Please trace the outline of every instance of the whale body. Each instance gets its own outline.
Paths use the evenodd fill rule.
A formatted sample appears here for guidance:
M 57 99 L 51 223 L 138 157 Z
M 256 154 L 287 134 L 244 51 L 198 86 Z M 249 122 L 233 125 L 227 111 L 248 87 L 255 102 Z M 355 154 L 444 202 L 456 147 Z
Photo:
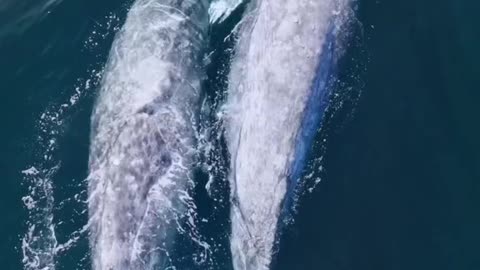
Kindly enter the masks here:
M 93 111 L 89 165 L 89 220 L 92 267 L 98 270 L 164 269 L 168 265 L 169 254 L 178 220 L 185 208 L 184 201 L 189 183 L 190 170 L 194 161 L 195 138 L 194 133 L 194 123 L 199 100 L 200 81 L 202 76 L 202 50 L 208 26 L 208 3 L 203 0 L 137 0 L 130 9 L 124 26 L 117 34 L 112 47 L 99 94 Z
M 279 219 L 289 206 L 315 132 L 322 118 L 328 98 L 327 80 L 333 68 L 336 24 L 348 4 L 347 0 L 315 0 L 308 1 L 288 0 L 284 1 L 266 0 L 257 0 L 250 3 L 249 12 L 242 23 L 229 78 L 229 94 L 226 106 L 226 134 L 227 144 L 231 157 L 230 175 L 231 191 L 231 247 L 234 269 L 250 269 L 261 270 L 270 268 Z
M 288 173 L 287 186 L 287 192 L 283 204 L 281 215 L 286 218 L 290 218 L 290 211 L 293 209 L 297 194 L 298 188 L 309 152 L 312 147 L 314 139 L 323 119 L 327 108 L 329 104 L 329 100 L 331 88 L 330 82 L 335 73 L 337 56 L 335 48 L 336 42 L 335 32 L 339 29 L 335 29 L 333 23 L 331 22 L 323 47 L 316 73 L 308 99 L 304 109 L 302 122 L 296 138 L 293 162 Z

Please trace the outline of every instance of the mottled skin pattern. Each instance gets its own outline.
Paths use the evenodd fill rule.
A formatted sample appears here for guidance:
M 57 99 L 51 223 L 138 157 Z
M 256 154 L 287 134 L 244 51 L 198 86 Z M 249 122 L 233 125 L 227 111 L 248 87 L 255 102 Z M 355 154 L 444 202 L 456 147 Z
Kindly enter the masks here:
M 92 118 L 92 129 L 89 168 L 89 188 L 90 240 L 92 251 L 93 269 L 106 270 L 149 269 L 162 269 L 168 266 L 169 250 L 178 220 L 182 216 L 184 205 L 183 198 L 189 183 L 189 175 L 194 159 L 194 122 L 200 89 L 202 47 L 208 22 L 206 1 L 170 0 L 138 0 L 131 9 L 125 24 L 114 42 Z
M 232 158 L 231 163 L 230 180 L 232 193 L 231 218 L 232 229 L 231 240 L 231 249 L 234 268 L 238 270 L 265 270 L 270 268 L 275 247 L 275 242 L 279 219 L 282 215 L 283 206 L 290 203 L 284 199 L 292 195 L 287 192 L 295 188 L 296 168 L 301 167 L 293 165 L 296 159 L 301 163 L 307 147 L 297 144 L 309 140 L 310 134 L 303 134 L 302 130 L 308 131 L 305 120 L 309 121 L 308 114 L 309 101 L 316 78 L 324 50 L 329 48 L 328 43 L 330 24 L 337 17 L 342 17 L 348 0 L 257 0 L 251 2 L 249 9 L 239 30 L 239 37 L 229 78 L 229 90 L 226 108 L 226 135 L 227 145 Z M 318 92 L 324 91 L 324 86 L 319 86 Z

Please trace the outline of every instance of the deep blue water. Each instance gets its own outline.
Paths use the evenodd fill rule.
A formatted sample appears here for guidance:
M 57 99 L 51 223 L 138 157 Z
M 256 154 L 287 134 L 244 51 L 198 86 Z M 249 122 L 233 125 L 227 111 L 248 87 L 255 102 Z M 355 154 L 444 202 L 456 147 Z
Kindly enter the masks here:
M 480 269 L 480 211 L 479 181 L 480 177 L 480 126 L 478 122 L 480 93 L 477 89 L 480 82 L 479 23 L 477 14 L 480 4 L 472 0 L 448 1 L 369 1 L 359 0 L 351 41 L 338 67 L 339 82 L 334 91 L 339 94 L 333 101 L 311 155 L 310 168 L 323 167 L 316 175 L 323 180 L 312 191 L 301 196 L 295 221 L 282 236 L 274 269 L 379 269 L 434 269 L 471 270 Z M 56 222 L 65 221 L 56 230 L 58 242 L 63 243 L 86 222 L 85 205 L 75 200 L 65 200 L 79 193 L 79 200 L 84 199 L 88 155 L 90 115 L 96 91 L 96 73 L 106 61 L 116 26 L 121 26 L 131 1 L 62 0 L 40 13 L 44 4 L 38 1 L 8 0 L 0 3 L 0 164 L 2 184 L 0 191 L 0 264 L 2 269 L 23 269 L 22 239 L 27 231 L 27 220 L 31 219 L 22 201 L 30 185 L 21 171 L 33 166 L 48 168 L 60 165 L 52 177 L 55 202 L 63 202 L 52 207 Z M 223 246 L 228 245 L 228 186 L 219 181 L 215 189 L 224 203 L 213 202 L 201 187 L 207 177 L 199 170 L 196 177 L 199 184 L 195 194 L 200 215 L 217 221 L 216 225 L 199 228 L 206 238 L 216 237 Z M 205 85 L 207 98 L 213 100 L 226 88 L 218 71 L 226 68 L 228 54 L 222 51 L 233 44 L 223 40 L 240 16 L 241 9 L 231 20 L 211 30 L 211 48 L 219 48 L 213 56 Z M 83 234 L 72 248 L 56 257 L 57 269 L 89 269 L 87 238 Z M 189 256 L 196 248 L 186 239 L 180 239 L 176 253 L 181 269 L 205 269 L 193 264 Z M 213 252 L 216 263 L 211 269 L 231 269 L 228 248 Z M 73 105 L 62 107 L 76 92 L 77 86 L 81 93 Z M 50 120 L 57 112 L 62 122 Z M 53 151 L 48 151 L 51 139 L 55 140 Z M 42 133 L 42 124 L 48 132 L 54 130 L 57 134 Z M 52 159 L 43 162 L 46 152 Z M 41 120 L 42 113 L 47 113 L 47 120 Z M 220 152 L 225 143 L 218 141 Z

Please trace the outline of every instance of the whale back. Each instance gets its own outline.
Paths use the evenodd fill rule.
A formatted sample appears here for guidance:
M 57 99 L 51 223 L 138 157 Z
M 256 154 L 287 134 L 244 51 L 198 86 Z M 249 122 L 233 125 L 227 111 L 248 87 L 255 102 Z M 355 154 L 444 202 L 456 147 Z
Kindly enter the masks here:
M 203 74 L 202 57 L 208 24 L 207 3 L 201 0 L 137 0 L 129 12 L 126 22 L 117 35 L 113 44 L 93 113 L 89 166 L 89 190 L 90 242 L 92 253 L 93 269 L 109 270 L 146 269 L 162 269 L 168 266 L 171 246 L 174 239 L 177 221 L 185 210 L 184 195 L 188 192 L 190 172 L 194 162 L 195 144 L 194 123 L 198 108 L 200 83 Z

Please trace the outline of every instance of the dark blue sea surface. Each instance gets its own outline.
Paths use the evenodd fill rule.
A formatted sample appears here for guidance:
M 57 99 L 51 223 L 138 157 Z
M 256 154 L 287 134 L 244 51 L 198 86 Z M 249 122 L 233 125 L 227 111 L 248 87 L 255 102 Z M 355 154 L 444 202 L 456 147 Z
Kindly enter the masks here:
M 338 76 L 323 126 L 318 134 L 305 171 L 305 191 L 300 196 L 293 222 L 286 227 L 278 245 L 274 269 L 337 270 L 433 269 L 472 270 L 480 269 L 480 183 L 480 130 L 479 119 L 480 51 L 479 2 L 466 0 L 382 1 L 358 0 L 344 52 L 337 68 Z M 101 76 L 115 33 L 121 26 L 132 1 L 106 0 L 61 0 L 55 1 L 7 0 L 0 3 L 0 174 L 2 181 L 0 191 L 0 269 L 34 269 L 31 252 L 41 250 L 55 255 L 52 262 L 58 269 L 90 269 L 88 238 L 84 228 L 88 220 L 85 200 L 91 113 Z M 195 173 L 197 184 L 194 195 L 199 216 L 213 221 L 198 228 L 206 239 L 217 238 L 211 257 L 215 264 L 196 265 L 191 255 L 199 250 L 185 235 L 180 237 L 175 252 L 177 269 L 232 269 L 229 251 L 228 190 L 225 171 L 215 173 L 214 200 L 203 189 L 209 177 L 199 168 Z M 233 39 L 224 40 L 241 17 L 243 6 L 229 20 L 212 28 L 209 50 L 213 51 L 207 71 L 204 98 L 214 107 L 222 103 Z M 220 137 L 215 143 L 219 156 L 227 156 L 224 143 Z M 202 115 L 205 122 L 211 121 L 216 107 Z M 55 241 L 49 238 L 50 230 L 45 224 L 55 224 Z M 35 241 L 28 232 L 42 237 Z M 206 156 L 206 164 L 214 158 Z
M 480 55 L 478 48 L 480 41 L 479 19 L 475 12 L 480 9 L 480 3 L 475 1 L 360 1 L 357 14 L 363 45 L 348 52 L 353 58 L 362 58 L 362 50 L 366 49 L 365 73 L 360 72 L 363 89 L 352 116 L 344 118 L 341 111 L 324 128 L 323 135 L 326 139 L 322 182 L 311 195 L 304 196 L 300 204 L 295 224 L 284 238 L 279 251 L 279 269 L 379 269 L 452 269 L 471 270 L 480 268 L 480 233 L 478 229 L 480 225 L 480 151 L 478 118 L 480 114 L 479 100 L 480 70 L 478 66 Z M 357 61 L 347 59 L 343 72 Z

